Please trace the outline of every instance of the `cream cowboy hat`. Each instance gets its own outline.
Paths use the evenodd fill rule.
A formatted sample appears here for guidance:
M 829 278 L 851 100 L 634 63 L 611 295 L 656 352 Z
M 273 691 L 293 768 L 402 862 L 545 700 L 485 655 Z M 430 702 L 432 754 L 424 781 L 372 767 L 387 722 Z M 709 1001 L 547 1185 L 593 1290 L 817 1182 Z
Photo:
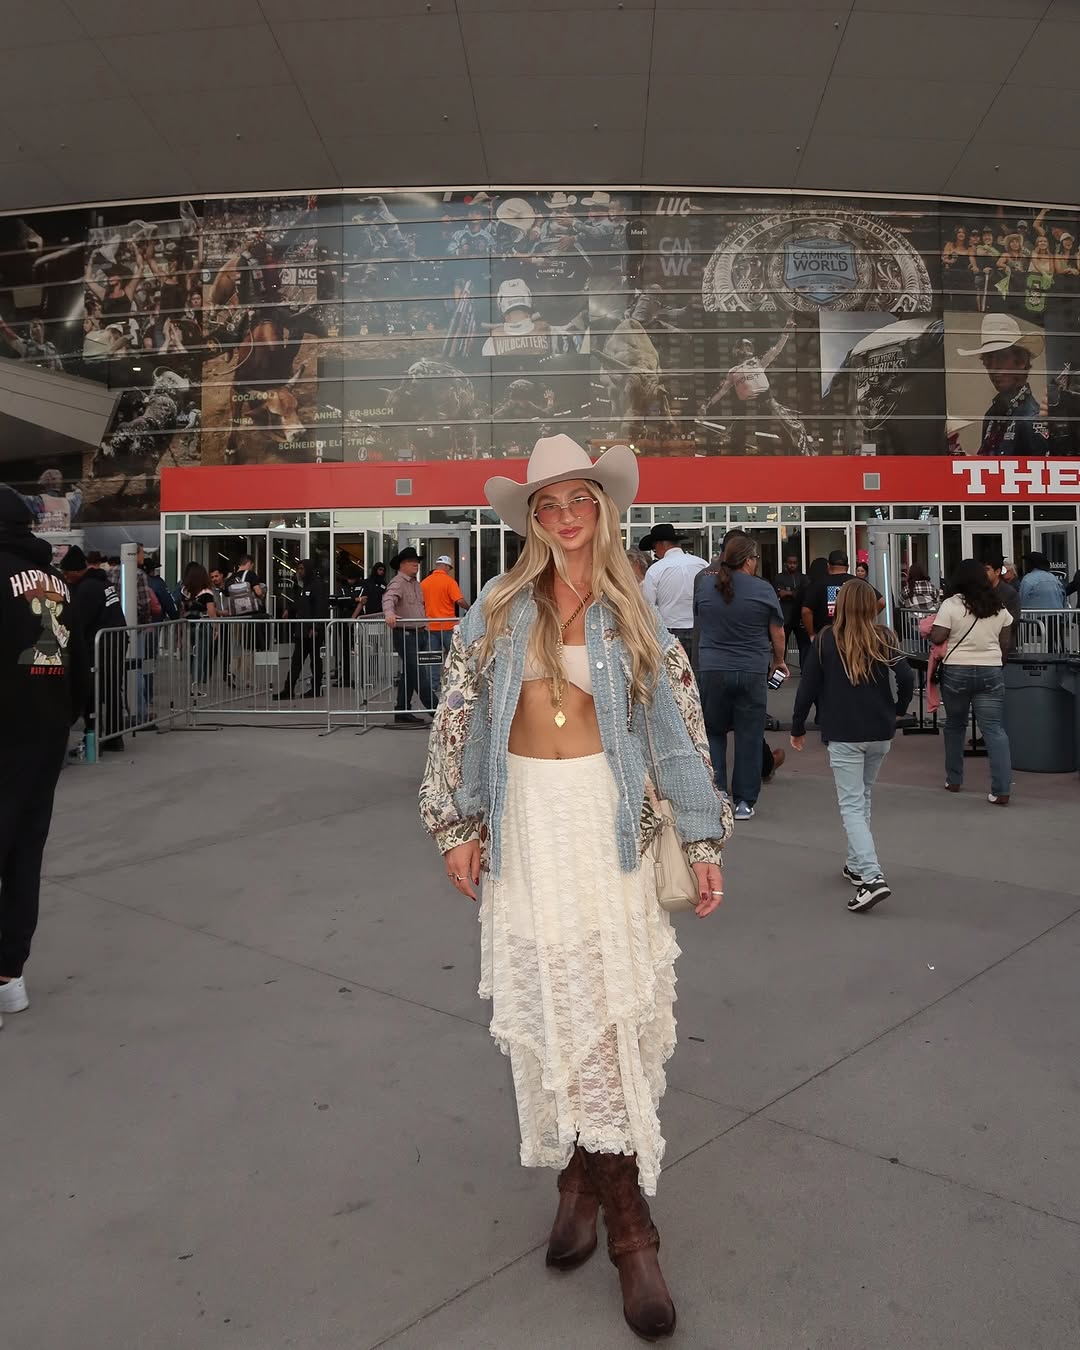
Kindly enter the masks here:
M 532 229 L 536 221 L 536 214 L 531 206 L 525 199 L 518 197 L 513 197 L 500 202 L 495 211 L 496 219 L 526 234 Z
M 1037 334 L 1024 332 L 1015 318 L 1006 314 L 987 314 L 982 321 L 979 346 L 971 349 L 957 349 L 957 354 L 964 356 L 980 356 L 1018 346 L 1033 356 L 1039 355 L 1044 349 L 1043 338 Z
M 621 514 L 626 511 L 634 500 L 638 489 L 639 476 L 636 456 L 629 446 L 621 443 L 613 445 L 593 463 L 588 452 L 566 434 L 557 435 L 537 440 L 529 460 L 524 483 L 501 476 L 490 479 L 485 486 L 485 493 L 490 505 L 508 526 L 522 536 L 526 535 L 530 498 L 542 488 L 561 481 L 580 479 L 596 483 L 613 499 Z

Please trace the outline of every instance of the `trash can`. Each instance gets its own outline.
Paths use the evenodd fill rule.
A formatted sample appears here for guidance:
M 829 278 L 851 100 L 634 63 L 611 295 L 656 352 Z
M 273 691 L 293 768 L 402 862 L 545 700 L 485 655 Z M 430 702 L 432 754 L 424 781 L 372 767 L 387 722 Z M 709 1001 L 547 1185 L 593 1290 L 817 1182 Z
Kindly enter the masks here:
M 1077 767 L 1080 771 L 1080 657 L 1073 656 L 1069 658 L 1065 665 L 1063 682 L 1066 688 L 1071 692 L 1073 699 L 1074 729 L 1074 739 Z
M 1005 728 L 1009 738 L 1013 767 L 1025 772 L 1064 773 L 1076 771 L 1078 767 L 1076 697 L 1072 691 L 1071 659 L 1062 655 L 1015 656 L 1006 662 L 1004 670 L 1005 692 L 1004 702 Z

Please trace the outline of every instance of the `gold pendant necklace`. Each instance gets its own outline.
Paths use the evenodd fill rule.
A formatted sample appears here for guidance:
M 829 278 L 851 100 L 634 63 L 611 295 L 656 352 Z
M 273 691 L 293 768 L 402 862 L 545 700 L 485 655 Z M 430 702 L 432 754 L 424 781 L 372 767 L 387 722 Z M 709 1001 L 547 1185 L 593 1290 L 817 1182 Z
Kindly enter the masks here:
M 557 728 L 561 729 L 565 724 L 567 719 L 563 711 L 562 681 L 561 676 L 557 676 L 552 680 L 553 705 L 556 709 L 553 719 Z M 581 613 L 592 596 L 591 588 L 567 620 L 561 624 L 557 644 L 557 651 L 561 664 L 564 647 L 563 635 Z

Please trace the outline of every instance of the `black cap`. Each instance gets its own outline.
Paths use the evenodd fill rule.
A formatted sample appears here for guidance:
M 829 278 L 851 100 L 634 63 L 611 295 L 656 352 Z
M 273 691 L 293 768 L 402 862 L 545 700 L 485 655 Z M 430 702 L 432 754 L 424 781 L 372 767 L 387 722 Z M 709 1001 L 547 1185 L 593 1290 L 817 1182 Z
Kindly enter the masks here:
M 640 540 L 639 547 L 644 550 L 652 550 L 657 542 L 662 543 L 676 544 L 688 540 L 690 536 L 676 532 L 673 526 L 667 522 L 654 526 L 652 531 Z
M 842 566 L 847 567 L 849 564 L 849 556 L 842 550 L 833 550 L 828 556 L 828 566 Z
M 419 555 L 416 549 L 411 546 L 392 556 L 389 561 L 389 565 L 396 570 L 400 568 L 401 563 L 408 561 L 420 561 Z
M 0 525 L 31 527 L 35 521 L 34 513 L 23 496 L 8 485 L 0 484 Z
M 73 545 L 68 550 L 58 565 L 62 572 L 70 572 L 87 570 L 88 565 L 86 557 L 79 545 Z

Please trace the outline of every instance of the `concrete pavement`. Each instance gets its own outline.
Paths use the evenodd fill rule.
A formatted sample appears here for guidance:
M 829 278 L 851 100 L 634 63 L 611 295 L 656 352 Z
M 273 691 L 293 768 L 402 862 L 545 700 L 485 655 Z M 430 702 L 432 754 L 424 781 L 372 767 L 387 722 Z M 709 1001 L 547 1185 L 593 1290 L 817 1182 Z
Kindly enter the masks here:
M 423 733 L 232 729 L 140 737 L 127 753 L 64 772 L 47 863 L 42 922 L 28 976 L 33 1006 L 1 1031 L 2 1343 L 32 1350 L 403 1350 L 630 1346 L 613 1269 L 602 1254 L 570 1276 L 546 1272 L 542 1252 L 555 1202 L 553 1175 L 519 1168 L 510 1072 L 486 1032 L 487 1006 L 476 997 L 478 931 L 473 910 L 449 889 L 414 814 Z M 730 850 L 725 907 L 710 921 L 681 917 L 677 1051 L 662 1114 L 669 1150 L 655 1211 L 686 1350 L 1060 1350 L 1080 1344 L 1079 899 L 1076 869 L 1080 779 L 1020 776 L 1007 812 L 986 805 L 986 761 L 969 764 L 970 792 L 944 794 L 941 739 L 900 739 L 877 788 L 875 831 L 895 897 L 866 917 L 847 914 L 840 825 L 823 751 L 790 758 Z

